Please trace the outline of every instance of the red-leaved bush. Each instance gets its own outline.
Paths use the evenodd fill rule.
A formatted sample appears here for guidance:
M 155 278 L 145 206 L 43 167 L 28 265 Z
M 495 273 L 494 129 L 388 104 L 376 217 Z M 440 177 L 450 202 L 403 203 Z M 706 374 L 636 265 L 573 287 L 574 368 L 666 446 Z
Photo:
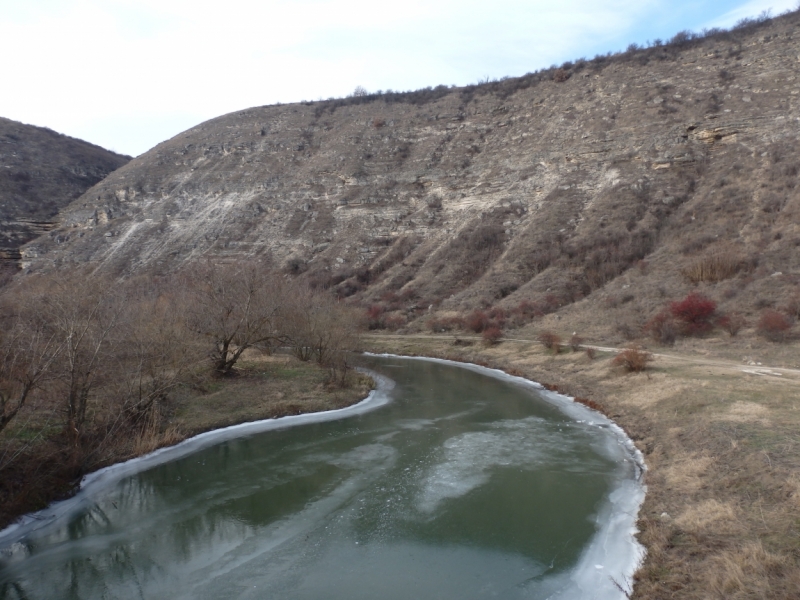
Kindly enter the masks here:
M 707 333 L 713 329 L 713 319 L 716 308 L 716 303 L 712 300 L 698 293 L 692 292 L 682 301 L 669 303 L 670 312 L 674 318 L 678 320 L 682 326 L 682 332 L 686 335 L 701 335 Z
M 756 327 L 758 334 L 766 338 L 771 341 L 778 342 L 785 341 L 788 337 L 792 324 L 791 318 L 784 314 L 775 310 L 767 309 L 762 314 Z

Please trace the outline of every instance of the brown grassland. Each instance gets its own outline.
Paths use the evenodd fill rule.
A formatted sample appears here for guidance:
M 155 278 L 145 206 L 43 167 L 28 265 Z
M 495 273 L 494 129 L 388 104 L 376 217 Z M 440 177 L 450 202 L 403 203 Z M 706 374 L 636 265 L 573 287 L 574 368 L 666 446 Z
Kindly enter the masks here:
M 656 353 L 645 371 L 628 373 L 611 365 L 617 352 L 597 346 L 593 352 L 545 349 L 533 331 L 519 330 L 500 344 L 488 346 L 477 337 L 445 335 L 368 335 L 363 341 L 365 349 L 408 355 L 436 356 L 492 366 L 538 381 L 602 410 L 624 428 L 645 456 L 647 494 L 639 516 L 639 539 L 648 553 L 637 574 L 633 598 L 727 599 L 800 597 L 800 451 L 796 432 L 800 429 L 800 369 L 796 368 L 797 345 L 769 345 L 753 337 L 724 341 L 714 338 L 681 341 L 666 354 Z

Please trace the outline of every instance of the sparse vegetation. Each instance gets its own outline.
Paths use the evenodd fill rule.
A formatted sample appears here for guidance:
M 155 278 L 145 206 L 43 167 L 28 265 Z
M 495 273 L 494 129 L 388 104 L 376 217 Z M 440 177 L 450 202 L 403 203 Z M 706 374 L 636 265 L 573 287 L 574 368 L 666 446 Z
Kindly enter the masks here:
M 782 342 L 787 340 L 793 324 L 791 318 L 782 313 L 772 309 L 767 309 L 762 312 L 756 327 L 758 334 L 773 342 Z
M 538 335 L 538 340 L 546 349 L 551 351 L 556 354 L 560 353 L 561 345 L 561 337 L 557 334 L 551 331 L 543 331 Z
M 620 352 L 613 358 L 611 363 L 613 367 L 622 369 L 627 372 L 642 372 L 646 370 L 648 365 L 653 359 L 653 355 L 642 348 L 642 347 L 634 345 Z

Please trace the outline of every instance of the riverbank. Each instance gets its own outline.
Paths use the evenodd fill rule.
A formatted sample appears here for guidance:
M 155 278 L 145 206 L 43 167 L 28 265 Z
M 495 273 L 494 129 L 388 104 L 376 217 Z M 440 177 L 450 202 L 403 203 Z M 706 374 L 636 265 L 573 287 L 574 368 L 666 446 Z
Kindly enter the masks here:
M 797 552 L 800 539 L 800 454 L 796 436 L 800 422 L 800 371 L 739 363 L 708 343 L 702 354 L 693 347 L 679 346 L 657 356 L 646 373 L 624 374 L 609 368 L 614 351 L 596 351 L 593 359 L 583 351 L 554 354 L 532 340 L 519 339 L 488 348 L 478 341 L 451 336 L 375 335 L 364 336 L 364 350 L 410 355 L 436 356 L 501 368 L 598 405 L 626 431 L 646 457 L 648 493 L 639 516 L 639 539 L 649 552 L 637 576 L 633 598 L 788 598 L 800 595 L 800 558 Z
M 173 445 L 201 433 L 247 422 L 337 409 L 352 405 L 364 399 L 373 387 L 371 378 L 356 372 L 350 373 L 347 387 L 328 385 L 328 371 L 312 362 L 303 362 L 285 354 L 263 355 L 255 351 L 246 353 L 240 364 L 238 377 L 204 380 L 193 387 L 185 386 L 176 391 L 162 408 L 163 414 L 156 427 L 148 428 L 137 436 L 121 437 L 90 461 L 71 465 L 66 457 L 57 455 L 58 447 L 47 435 L 58 436 L 58 430 L 39 423 L 20 420 L 26 429 L 10 428 L 0 437 L 0 455 L 9 456 L 23 448 L 18 457 L 4 465 L 2 483 L 0 487 L 0 530 L 22 515 L 43 508 L 55 500 L 63 499 L 74 493 L 81 478 L 85 475 L 107 466 L 141 456 L 162 447 Z M 29 438 L 40 430 L 45 432 L 31 442 Z

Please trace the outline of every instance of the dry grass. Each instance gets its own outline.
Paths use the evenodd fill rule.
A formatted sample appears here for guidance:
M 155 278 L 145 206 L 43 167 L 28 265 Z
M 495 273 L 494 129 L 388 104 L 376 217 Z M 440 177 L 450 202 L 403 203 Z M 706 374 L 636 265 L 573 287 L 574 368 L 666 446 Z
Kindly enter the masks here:
M 696 284 L 706 282 L 719 282 L 734 277 L 745 266 L 745 262 L 739 253 L 734 250 L 727 248 L 713 251 L 698 258 L 693 261 L 683 269 L 683 275 L 692 283 Z
M 761 541 L 748 541 L 739 549 L 725 551 L 710 559 L 713 567 L 710 571 L 709 588 L 715 593 L 714 597 L 727 600 L 761 599 L 773 597 L 796 598 L 800 590 L 800 579 L 797 574 L 792 577 L 793 581 L 784 582 L 786 571 L 791 566 L 787 557 L 770 552 L 764 548 Z
M 720 532 L 730 532 L 736 529 L 737 510 L 729 503 L 722 503 L 714 499 L 709 499 L 688 506 L 675 520 L 676 525 L 685 530 L 699 533 Z

